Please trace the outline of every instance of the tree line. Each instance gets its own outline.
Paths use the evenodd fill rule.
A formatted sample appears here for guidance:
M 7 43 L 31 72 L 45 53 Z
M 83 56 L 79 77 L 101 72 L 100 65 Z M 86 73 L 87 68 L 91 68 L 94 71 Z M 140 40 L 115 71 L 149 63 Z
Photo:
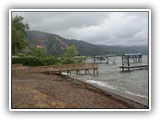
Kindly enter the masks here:
M 60 56 L 54 56 L 48 55 L 47 51 L 45 47 L 41 47 L 35 46 L 29 47 L 30 44 L 28 40 L 27 39 L 27 31 L 28 31 L 30 27 L 28 23 L 27 24 L 23 22 L 24 18 L 21 16 L 16 16 L 12 18 L 11 28 L 12 50 L 12 62 L 13 64 L 20 63 L 26 65 L 30 65 L 31 67 L 33 63 L 35 66 L 39 65 L 43 65 L 60 64 L 64 64 L 81 63 L 83 60 L 82 56 L 77 59 L 74 57 L 78 55 L 78 51 L 77 51 L 75 46 L 73 45 L 69 47 L 68 48 L 65 54 Z

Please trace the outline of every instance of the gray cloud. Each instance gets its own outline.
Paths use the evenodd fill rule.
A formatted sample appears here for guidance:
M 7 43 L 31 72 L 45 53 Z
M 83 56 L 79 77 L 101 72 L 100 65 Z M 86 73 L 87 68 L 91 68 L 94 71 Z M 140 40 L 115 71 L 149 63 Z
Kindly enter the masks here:
M 95 44 L 110 45 L 148 45 L 148 13 L 146 12 L 13 12 L 13 16 L 18 15 L 23 16 L 24 18 L 24 22 L 28 23 L 30 26 L 31 30 L 37 30 L 50 33 L 57 34 L 65 38 L 82 40 L 87 42 Z

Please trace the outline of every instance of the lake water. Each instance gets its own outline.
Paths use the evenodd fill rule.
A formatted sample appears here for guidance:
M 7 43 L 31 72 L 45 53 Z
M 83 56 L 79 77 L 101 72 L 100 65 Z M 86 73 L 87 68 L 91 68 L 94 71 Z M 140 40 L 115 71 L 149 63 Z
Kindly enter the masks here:
M 105 62 L 98 64 L 99 69 L 98 70 L 98 75 L 93 75 L 93 71 L 91 69 L 89 75 L 85 75 L 81 70 L 81 74 L 79 75 L 77 75 L 74 73 L 73 72 L 71 76 L 78 79 L 93 85 L 104 90 L 117 94 L 135 101 L 145 105 L 148 105 L 149 85 L 148 86 L 149 81 L 148 74 L 148 69 L 138 70 L 132 70 L 128 72 L 122 72 L 122 69 L 118 68 L 122 65 L 122 58 L 120 57 L 116 57 L 112 58 L 112 56 L 109 61 L 111 63 L 107 64 Z M 142 64 L 147 64 L 148 60 L 147 56 L 143 55 L 142 60 Z M 93 62 L 93 59 L 87 59 L 86 62 L 88 63 Z M 116 64 L 114 64 L 113 65 L 112 60 L 116 60 Z

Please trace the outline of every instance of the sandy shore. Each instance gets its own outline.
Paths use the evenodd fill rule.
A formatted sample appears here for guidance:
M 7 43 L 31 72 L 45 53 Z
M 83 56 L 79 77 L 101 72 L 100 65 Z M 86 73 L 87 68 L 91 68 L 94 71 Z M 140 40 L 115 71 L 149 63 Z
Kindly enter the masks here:
M 72 79 L 70 77 L 63 75 L 48 75 L 37 73 L 31 74 L 12 75 L 11 86 L 11 96 L 12 94 L 11 101 L 11 105 L 12 109 L 23 108 L 23 109 L 46 108 L 85 108 L 92 108 L 101 109 L 101 108 L 108 109 L 113 109 L 111 108 L 120 109 L 131 109 L 138 108 L 143 109 L 148 107 L 143 105 L 122 97 L 111 93 L 109 92 L 105 92 L 91 85 L 82 82 L 78 80 Z

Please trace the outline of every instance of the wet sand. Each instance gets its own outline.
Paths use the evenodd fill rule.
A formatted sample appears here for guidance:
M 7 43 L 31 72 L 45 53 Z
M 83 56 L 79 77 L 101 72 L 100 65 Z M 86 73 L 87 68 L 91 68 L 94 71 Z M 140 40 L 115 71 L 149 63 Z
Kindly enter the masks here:
M 12 74 L 11 87 L 11 108 L 14 109 L 43 109 L 58 109 L 56 108 L 63 109 L 77 109 L 75 108 L 82 109 L 147 109 L 148 107 L 146 106 L 133 101 L 112 93 L 111 92 L 107 92 L 93 86 L 80 81 L 69 77 L 64 75 L 49 75 L 38 73 L 31 73 L 29 74 L 20 74 L 18 75 Z

